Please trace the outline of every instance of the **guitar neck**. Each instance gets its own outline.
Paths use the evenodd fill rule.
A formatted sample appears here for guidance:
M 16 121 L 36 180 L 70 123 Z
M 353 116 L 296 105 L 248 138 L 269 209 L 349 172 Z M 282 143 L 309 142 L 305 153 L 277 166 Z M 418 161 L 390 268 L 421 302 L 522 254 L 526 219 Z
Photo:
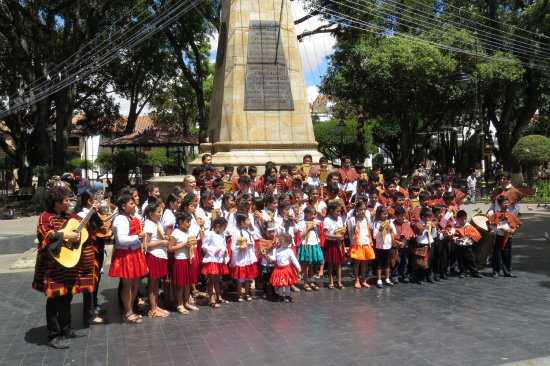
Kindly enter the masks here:
M 84 218 L 83 218 L 78 226 L 75 231 L 78 233 L 80 233 L 87 223 L 91 217 L 95 212 L 95 208 L 92 207 L 88 212 Z

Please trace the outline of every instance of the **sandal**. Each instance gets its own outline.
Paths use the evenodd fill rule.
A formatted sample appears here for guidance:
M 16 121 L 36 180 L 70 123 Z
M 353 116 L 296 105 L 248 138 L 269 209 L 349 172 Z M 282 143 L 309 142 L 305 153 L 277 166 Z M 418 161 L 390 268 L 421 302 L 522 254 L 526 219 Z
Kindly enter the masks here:
M 167 314 L 163 312 L 158 308 L 157 308 L 153 310 L 149 310 L 148 315 L 149 318 L 164 318 L 168 316 Z
M 318 274 L 317 274 L 313 276 L 314 279 L 319 280 L 323 277 L 322 276 Z
M 361 285 L 357 280 L 354 285 L 355 288 L 357 289 L 361 289 Z
M 100 316 L 96 316 L 95 318 L 87 320 L 86 323 L 88 325 L 101 325 L 105 324 L 105 320 L 101 317 Z
M 303 284 L 305 285 L 303 287 L 306 292 L 307 292 L 311 291 L 311 287 L 307 284 Z
M 193 305 L 189 304 L 188 305 L 184 305 L 184 308 L 191 311 L 198 311 L 199 309 L 199 308 Z
M 228 300 L 223 299 L 219 299 L 216 301 L 220 304 L 222 304 L 226 305 L 230 303 Z
M 249 302 L 253 300 L 253 299 L 249 294 L 246 298 L 246 301 Z
M 183 305 L 181 305 L 177 307 L 176 311 L 183 315 L 188 315 L 189 313 L 189 311 L 185 309 Z
M 339 285 L 335 286 L 341 290 L 345 289 L 345 288 L 342 283 L 338 283 L 338 284 Z
M 370 288 L 370 285 L 365 281 L 364 280 L 361 284 L 362 286 L 366 288 Z
M 319 291 L 320 287 L 313 283 L 311 283 L 310 286 L 312 290 Z
M 221 305 L 215 302 L 210 302 L 209 305 L 210 307 L 215 308 L 221 308 Z
M 334 289 L 334 284 L 333 283 L 329 283 L 328 288 L 328 289 L 332 289 L 330 290 Z
M 239 295 L 237 301 L 238 302 L 244 302 L 244 299 L 242 295 Z
M 131 324 L 138 324 L 142 323 L 142 318 L 134 313 L 129 313 L 131 314 L 127 314 L 123 317 L 123 321 L 126 323 Z M 131 319 L 129 318 L 133 316 L 135 317 Z
M 167 310 L 159 307 L 157 307 L 157 310 L 163 313 L 167 316 L 171 315 L 169 314 L 171 313 Z

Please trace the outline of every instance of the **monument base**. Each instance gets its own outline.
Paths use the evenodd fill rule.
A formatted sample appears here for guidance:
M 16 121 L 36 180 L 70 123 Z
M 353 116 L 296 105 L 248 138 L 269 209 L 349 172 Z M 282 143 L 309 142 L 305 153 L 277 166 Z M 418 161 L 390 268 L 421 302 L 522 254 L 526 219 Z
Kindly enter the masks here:
M 316 150 L 317 143 L 280 143 L 268 144 L 241 142 L 225 142 L 223 143 L 209 143 L 201 144 L 201 152 L 194 161 L 189 163 L 189 173 L 194 168 L 202 164 L 202 155 L 206 153 L 211 154 L 213 165 L 221 170 L 227 164 L 232 164 L 235 168 L 239 165 L 243 165 L 248 166 L 253 165 L 258 168 L 258 175 L 263 174 L 263 167 L 267 161 L 274 161 L 278 167 L 283 164 L 293 164 L 301 168 L 303 161 L 303 156 L 308 154 L 312 156 L 312 162 L 314 166 L 319 166 L 319 160 L 323 155 Z

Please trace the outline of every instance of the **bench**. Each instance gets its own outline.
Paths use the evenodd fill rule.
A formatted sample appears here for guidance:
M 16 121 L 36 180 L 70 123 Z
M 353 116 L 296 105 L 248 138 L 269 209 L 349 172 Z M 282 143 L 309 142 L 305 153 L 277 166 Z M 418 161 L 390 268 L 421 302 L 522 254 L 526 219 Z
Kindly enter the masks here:
M 538 190 L 538 188 L 517 188 L 519 192 L 523 195 L 524 199 L 526 197 L 531 197 L 536 199 Z

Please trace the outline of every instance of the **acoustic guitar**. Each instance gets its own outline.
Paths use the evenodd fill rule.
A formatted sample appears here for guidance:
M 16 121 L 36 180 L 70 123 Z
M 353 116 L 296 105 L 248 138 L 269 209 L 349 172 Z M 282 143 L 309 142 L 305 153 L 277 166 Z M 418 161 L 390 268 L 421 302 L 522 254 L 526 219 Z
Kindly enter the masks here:
M 71 243 L 66 240 L 63 241 L 59 253 L 57 254 L 49 250 L 51 257 L 64 267 L 69 268 L 73 268 L 79 262 L 83 245 L 89 237 L 88 231 L 84 227 L 96 210 L 92 207 L 84 218 L 80 221 L 73 218 L 66 223 L 63 228 L 57 231 L 63 233 L 75 232 L 80 234 L 80 238 L 78 248 L 74 244 L 76 243 Z
M 112 232 L 109 234 L 112 223 L 112 220 L 116 217 L 118 213 L 114 213 L 110 215 L 99 215 L 103 222 L 103 226 L 97 231 L 96 236 L 100 238 L 108 238 L 112 236 Z

